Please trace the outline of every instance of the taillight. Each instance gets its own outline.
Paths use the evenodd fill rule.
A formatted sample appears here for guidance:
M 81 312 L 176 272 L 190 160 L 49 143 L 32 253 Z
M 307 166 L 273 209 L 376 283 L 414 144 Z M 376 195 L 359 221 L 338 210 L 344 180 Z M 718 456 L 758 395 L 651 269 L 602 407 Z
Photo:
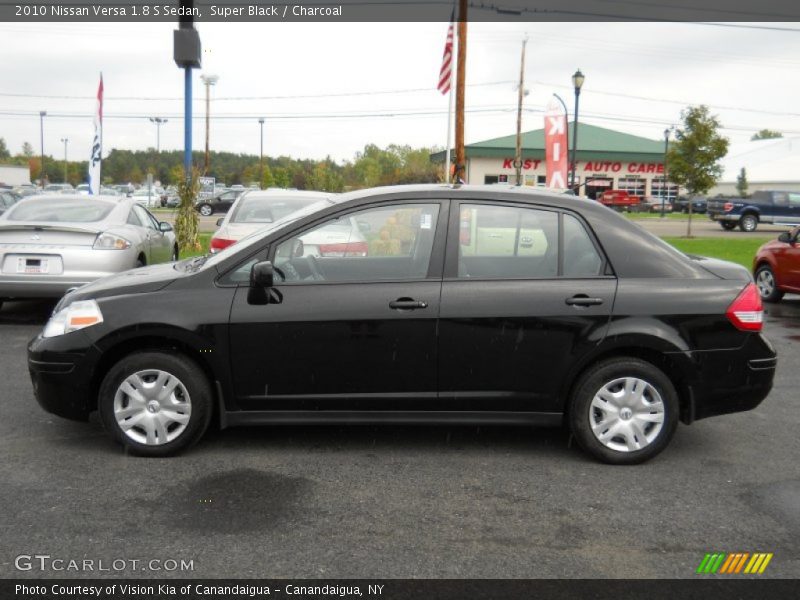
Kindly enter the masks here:
M 724 202 L 723 208 L 724 212 L 729 212 L 733 210 L 734 206 L 734 204 L 730 202 L 726 202 L 725 204 Z
M 762 301 L 757 288 L 754 283 L 749 283 L 739 294 L 726 311 L 726 316 L 736 328 L 742 331 L 761 331 L 763 327 L 763 308 Z
M 235 243 L 237 241 L 235 240 L 213 237 L 210 244 L 210 249 L 211 253 L 215 253 L 220 251 Z
M 368 256 L 368 246 L 367 242 L 350 242 L 348 243 L 324 244 L 319 245 L 320 256 L 325 257 L 364 257 Z

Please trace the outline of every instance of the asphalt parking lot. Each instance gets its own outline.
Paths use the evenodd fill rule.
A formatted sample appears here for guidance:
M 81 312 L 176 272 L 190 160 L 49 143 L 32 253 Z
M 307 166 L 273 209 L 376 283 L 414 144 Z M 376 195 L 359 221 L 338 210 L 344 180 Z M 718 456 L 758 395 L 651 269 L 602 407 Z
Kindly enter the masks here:
M 104 433 L 98 422 L 74 423 L 44 413 L 35 402 L 26 369 L 25 346 L 47 318 L 52 303 L 6 303 L 0 313 L 0 577 L 84 576 L 283 577 L 467 578 L 626 577 L 691 577 L 706 552 L 774 552 L 774 557 L 763 577 L 800 576 L 800 397 L 800 298 L 792 297 L 769 310 L 765 332 L 779 350 L 779 365 L 774 392 L 757 410 L 680 426 L 670 447 L 650 463 L 630 468 L 596 464 L 573 445 L 564 431 L 515 427 L 302 427 L 233 429 L 212 433 L 186 455 L 170 459 L 144 459 L 125 455 Z M 45 554 L 67 560 L 192 560 L 193 572 L 148 572 L 127 568 L 119 573 L 18 572 L 13 564 L 19 554 Z

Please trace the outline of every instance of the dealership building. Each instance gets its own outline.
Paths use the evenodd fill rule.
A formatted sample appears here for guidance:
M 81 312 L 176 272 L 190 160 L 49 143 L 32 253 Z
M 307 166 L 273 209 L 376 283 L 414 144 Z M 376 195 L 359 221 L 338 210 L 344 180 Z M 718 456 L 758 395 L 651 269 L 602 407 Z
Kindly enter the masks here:
M 664 140 L 653 140 L 579 122 L 576 164 L 576 183 L 581 185 L 581 193 L 594 198 L 607 189 L 623 190 L 641 197 L 662 197 L 664 181 Z M 516 136 L 510 135 L 466 145 L 466 181 L 473 184 L 516 183 L 514 163 Z M 544 129 L 522 133 L 522 184 L 529 186 L 544 186 L 546 181 L 545 140 Z M 674 198 L 678 190 L 674 184 L 667 184 L 668 199 Z M 439 152 L 430 157 L 436 162 L 444 161 L 444 152 Z M 569 141 L 572 145 L 573 124 L 569 123 Z

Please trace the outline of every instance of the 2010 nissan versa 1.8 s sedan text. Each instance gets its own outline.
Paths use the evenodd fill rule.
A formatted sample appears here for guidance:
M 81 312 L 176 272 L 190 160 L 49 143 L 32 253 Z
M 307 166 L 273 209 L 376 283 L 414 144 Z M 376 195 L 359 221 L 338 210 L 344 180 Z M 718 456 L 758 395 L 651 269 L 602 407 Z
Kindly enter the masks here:
M 679 423 L 754 408 L 769 394 L 776 365 L 776 353 L 761 333 L 763 312 L 760 297 L 746 269 L 729 262 L 685 256 L 604 206 L 566 195 L 510 188 L 431 185 L 364 190 L 304 208 L 214 255 L 134 270 L 93 282 L 64 296 L 41 334 L 29 345 L 29 366 L 37 399 L 46 410 L 66 418 L 85 419 L 95 409 L 113 437 L 136 453 L 153 456 L 173 454 L 199 439 L 215 417 L 222 427 L 259 423 L 411 423 L 568 425 L 582 448 L 608 463 L 638 463 L 658 454 L 668 443 Z M 322 254 L 303 246 L 315 231 L 343 222 L 359 224 L 358 243 L 340 242 Z

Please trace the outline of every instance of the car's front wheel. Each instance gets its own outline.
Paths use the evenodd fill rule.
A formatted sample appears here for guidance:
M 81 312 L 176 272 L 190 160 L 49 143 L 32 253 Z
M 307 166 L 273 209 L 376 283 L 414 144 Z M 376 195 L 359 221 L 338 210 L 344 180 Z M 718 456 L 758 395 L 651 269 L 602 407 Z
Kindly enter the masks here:
M 761 265 L 756 271 L 754 279 L 760 295 L 765 302 L 779 302 L 782 298 L 784 293 L 778 289 L 773 271 L 769 265 Z
M 213 208 L 208 204 L 203 204 L 198 209 L 201 215 L 206 216 L 211 216 L 213 212 Z
M 601 461 L 612 464 L 636 464 L 648 460 L 662 451 L 668 444 L 677 426 L 679 405 L 677 392 L 668 377 L 651 363 L 635 358 L 621 357 L 604 361 L 591 368 L 581 376 L 574 389 L 569 409 L 571 431 L 582 448 Z
M 212 396 L 208 381 L 198 366 L 184 356 L 153 351 L 136 353 L 126 356 L 110 369 L 100 386 L 98 406 L 101 419 L 105 427 L 117 441 L 136 454 L 147 456 L 168 456 L 182 451 L 198 440 L 208 427 L 212 414 Z

